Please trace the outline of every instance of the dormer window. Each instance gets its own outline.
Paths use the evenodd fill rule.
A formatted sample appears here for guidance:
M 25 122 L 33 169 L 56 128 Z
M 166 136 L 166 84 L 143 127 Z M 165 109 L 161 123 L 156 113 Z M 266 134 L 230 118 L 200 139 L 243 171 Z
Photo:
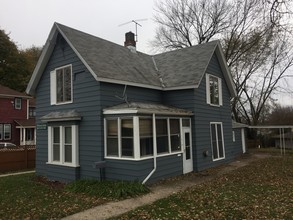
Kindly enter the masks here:
M 21 110 L 22 106 L 22 99 L 20 98 L 15 98 L 14 103 L 14 108 L 18 110 Z
M 51 72 L 50 80 L 51 82 L 51 103 L 52 105 L 57 104 L 62 104 L 71 103 L 72 101 L 72 65 L 68 65 L 63 67 L 58 68 Z
M 219 106 L 223 105 L 222 100 L 222 87 L 221 78 L 214 76 L 215 75 L 206 74 L 206 89 L 207 103 L 211 105 L 218 106 Z

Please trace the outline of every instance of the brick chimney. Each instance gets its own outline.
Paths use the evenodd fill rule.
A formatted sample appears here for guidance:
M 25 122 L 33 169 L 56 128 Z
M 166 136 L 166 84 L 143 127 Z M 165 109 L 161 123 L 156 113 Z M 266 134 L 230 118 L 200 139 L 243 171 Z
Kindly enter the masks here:
M 126 47 L 133 46 L 131 47 L 136 47 L 135 37 L 134 33 L 130 32 L 129 32 L 125 34 L 125 39 L 124 46 Z

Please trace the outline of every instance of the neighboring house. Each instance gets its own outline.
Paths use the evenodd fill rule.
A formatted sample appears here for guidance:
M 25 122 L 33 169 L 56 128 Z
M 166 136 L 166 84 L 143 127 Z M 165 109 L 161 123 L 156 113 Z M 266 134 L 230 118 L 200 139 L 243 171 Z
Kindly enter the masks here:
M 276 148 L 280 148 L 282 145 L 282 148 L 291 149 L 293 150 L 293 131 L 285 133 L 283 135 L 279 134 L 280 135 L 276 135 L 273 137 L 275 141 L 275 146 Z
M 17 145 L 35 145 L 35 119 L 34 115 L 30 115 L 30 113 L 35 111 L 35 107 L 32 105 L 33 101 L 32 97 L 4 86 L 0 85 L 0 142 L 9 142 L 13 143 Z
M 101 178 L 101 174 L 97 168 L 105 161 L 104 175 L 106 179 L 135 180 L 152 182 L 164 178 L 202 170 L 232 161 L 242 150 L 242 146 L 233 141 L 230 98 L 236 95 L 231 75 L 226 64 L 220 44 L 216 41 L 184 49 L 164 53 L 152 56 L 135 51 L 134 33 L 126 33 L 125 47 L 110 42 L 68 27 L 54 23 L 43 51 L 27 88 L 27 93 L 36 96 L 37 145 L 36 172 L 51 179 L 62 181 L 70 181 L 81 178 Z

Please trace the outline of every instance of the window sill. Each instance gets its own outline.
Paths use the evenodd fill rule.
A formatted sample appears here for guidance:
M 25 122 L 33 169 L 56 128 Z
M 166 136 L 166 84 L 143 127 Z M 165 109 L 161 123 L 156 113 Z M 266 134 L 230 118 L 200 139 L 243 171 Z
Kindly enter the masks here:
M 218 104 L 220 105 L 208 103 L 207 104 L 213 107 L 219 107 L 224 106 L 222 105 Z
M 224 160 L 226 158 L 224 157 L 221 158 L 213 159 L 213 162 L 220 161 L 220 160 Z
M 73 103 L 73 101 L 68 101 L 66 102 L 62 102 L 51 104 L 52 105 L 64 105 Z
M 153 154 L 152 156 L 148 156 L 139 158 L 124 158 L 120 157 L 122 158 L 117 157 L 105 156 L 105 159 L 121 160 L 136 161 L 141 161 L 149 159 L 153 159 L 154 158 Z M 163 157 L 177 155 L 183 153 L 182 151 L 178 151 L 170 153 L 159 154 L 155 157 Z
M 46 164 L 50 165 L 54 165 L 68 167 L 74 167 L 72 168 L 80 167 L 80 165 L 77 165 L 66 163 L 50 162 L 46 162 Z

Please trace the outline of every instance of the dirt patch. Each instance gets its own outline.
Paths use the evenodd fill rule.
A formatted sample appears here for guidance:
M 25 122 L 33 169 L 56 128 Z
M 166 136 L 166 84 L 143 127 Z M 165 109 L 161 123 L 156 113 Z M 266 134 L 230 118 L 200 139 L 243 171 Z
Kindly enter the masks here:
M 50 180 L 45 177 L 41 176 L 36 176 L 32 177 L 34 182 L 38 182 L 37 183 L 45 185 L 51 188 L 59 190 L 64 189 L 64 188 L 66 184 L 58 181 L 54 181 Z

